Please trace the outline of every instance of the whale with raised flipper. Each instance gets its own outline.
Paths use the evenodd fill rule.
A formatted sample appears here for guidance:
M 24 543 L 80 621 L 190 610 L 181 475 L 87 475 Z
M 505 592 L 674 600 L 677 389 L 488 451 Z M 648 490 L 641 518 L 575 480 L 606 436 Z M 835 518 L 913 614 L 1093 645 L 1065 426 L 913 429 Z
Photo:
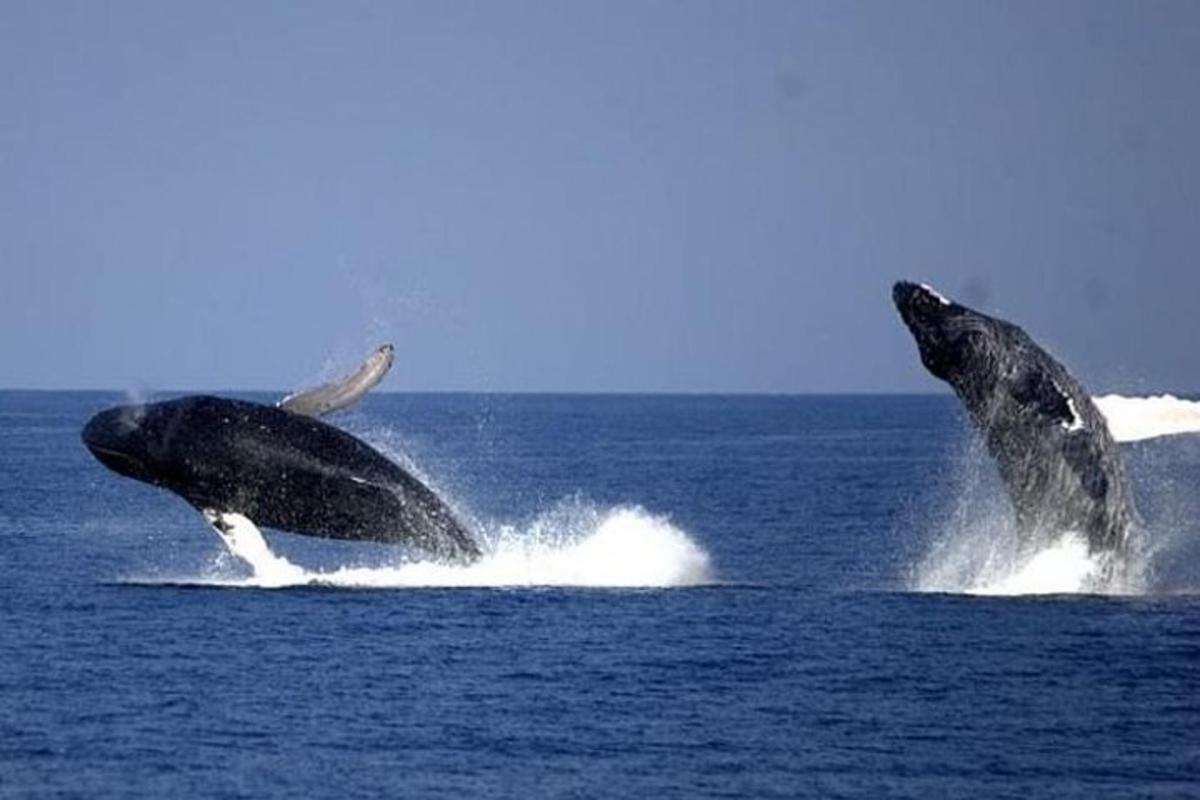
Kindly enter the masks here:
M 343 380 L 291 395 L 276 406 L 198 394 L 161 402 L 114 407 L 96 414 L 82 430 L 82 441 L 99 462 L 119 474 L 169 490 L 196 507 L 236 554 L 238 532 L 250 524 L 316 537 L 413 545 L 443 560 L 467 563 L 480 557 L 478 544 L 448 506 L 423 482 L 360 439 L 317 418 L 356 402 L 384 376 L 392 361 L 392 346 L 386 345 L 374 352 L 360 368 Z

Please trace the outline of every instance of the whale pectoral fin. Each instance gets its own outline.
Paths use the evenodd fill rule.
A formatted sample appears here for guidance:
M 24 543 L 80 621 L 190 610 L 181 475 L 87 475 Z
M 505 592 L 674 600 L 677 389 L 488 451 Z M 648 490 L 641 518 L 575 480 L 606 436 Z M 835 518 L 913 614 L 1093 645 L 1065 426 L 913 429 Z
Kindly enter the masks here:
M 219 511 L 209 508 L 201 508 L 201 513 L 226 546 L 230 553 L 248 564 L 257 578 L 278 585 L 285 585 L 306 579 L 304 570 L 272 552 L 261 532 L 250 519 L 240 513 Z
M 1020 407 L 1033 412 L 1046 419 L 1048 423 L 1061 425 L 1069 431 L 1073 431 L 1081 427 L 1082 421 L 1073 406 L 1070 396 L 1063 391 L 1053 379 L 1040 370 L 1029 370 L 1012 382 L 1010 389 L 1010 394 Z
M 201 513 L 208 524 L 234 554 L 238 554 L 239 544 L 255 537 L 262 538 L 261 533 L 249 518 L 234 512 L 224 512 L 209 508 L 201 508 Z
M 393 363 L 394 349 L 391 344 L 385 344 L 372 353 L 355 372 L 338 381 L 291 394 L 278 403 L 278 407 L 293 413 L 306 416 L 319 417 L 344 408 L 356 402 L 384 377 Z
M 1092 398 L 1093 403 L 1104 419 L 1114 440 L 1120 443 L 1131 442 L 1166 436 L 1200 433 L 1200 402 L 1178 398 L 1169 394 L 1141 397 L 1134 397 L 1111 394 Z

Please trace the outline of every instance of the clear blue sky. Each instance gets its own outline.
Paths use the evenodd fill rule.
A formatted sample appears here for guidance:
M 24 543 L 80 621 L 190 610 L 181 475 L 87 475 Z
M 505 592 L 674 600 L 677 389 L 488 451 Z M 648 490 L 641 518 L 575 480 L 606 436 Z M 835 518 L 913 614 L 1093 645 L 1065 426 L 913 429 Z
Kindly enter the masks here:
M 782 2 L 78 3 L 0 2 L 0 388 L 285 388 L 320 378 L 389 338 L 398 350 L 386 390 L 883 391 L 934 390 L 890 304 L 890 282 L 910 276 L 1021 323 L 1095 389 L 1200 390 L 1200 2 Z

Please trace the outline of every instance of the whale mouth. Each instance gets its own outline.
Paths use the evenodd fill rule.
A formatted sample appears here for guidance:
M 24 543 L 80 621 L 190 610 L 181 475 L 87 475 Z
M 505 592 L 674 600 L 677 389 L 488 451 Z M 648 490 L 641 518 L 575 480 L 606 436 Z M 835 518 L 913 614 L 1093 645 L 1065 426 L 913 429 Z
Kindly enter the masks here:
M 139 445 L 137 408 L 125 406 L 100 412 L 89 421 L 81 433 L 83 443 L 96 459 L 109 468 L 121 474 L 136 478 L 149 474 L 145 460 L 138 455 Z
M 114 449 L 90 442 L 85 440 L 85 445 L 97 460 L 107 467 L 121 474 L 135 476 L 147 474 L 146 466 L 142 460 L 124 451 Z

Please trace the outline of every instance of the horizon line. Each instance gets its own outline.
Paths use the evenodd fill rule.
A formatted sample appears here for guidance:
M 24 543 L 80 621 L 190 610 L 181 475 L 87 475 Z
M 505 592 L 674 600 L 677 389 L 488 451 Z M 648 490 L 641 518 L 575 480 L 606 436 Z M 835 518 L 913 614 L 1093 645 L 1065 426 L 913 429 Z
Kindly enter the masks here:
M 937 390 L 832 390 L 798 391 L 744 390 L 540 390 L 474 389 L 431 389 L 375 390 L 368 396 L 393 395 L 467 396 L 472 395 L 613 397 L 918 397 L 953 396 L 952 388 Z M 161 395 L 230 394 L 237 395 L 278 394 L 282 399 L 290 390 L 235 388 L 206 389 L 165 388 L 135 392 L 152 396 Z M 89 388 L 52 389 L 46 388 L 0 387 L 0 393 L 23 394 L 94 394 L 127 395 L 136 393 L 126 389 Z M 1128 393 L 1107 389 L 1099 392 L 1088 392 L 1091 397 L 1115 394 L 1131 397 L 1171 395 L 1185 399 L 1200 398 L 1200 390 L 1161 390 L 1149 393 L 1142 392 Z
M 578 390 L 538 389 L 534 390 L 484 389 L 424 389 L 380 390 L 370 391 L 368 396 L 387 395 L 530 395 L 553 396 L 707 396 L 788 397 L 815 396 L 934 396 L 953 393 L 949 389 L 941 391 L 883 390 L 833 390 L 799 391 L 745 390 Z M 54 388 L 0 387 L 0 393 L 51 394 L 57 393 L 98 394 L 128 394 L 135 393 L 151 395 L 166 394 L 279 394 L 282 398 L 291 390 L 238 388 L 205 389 L 179 388 L 146 389 L 135 392 L 125 389 L 103 388 Z

